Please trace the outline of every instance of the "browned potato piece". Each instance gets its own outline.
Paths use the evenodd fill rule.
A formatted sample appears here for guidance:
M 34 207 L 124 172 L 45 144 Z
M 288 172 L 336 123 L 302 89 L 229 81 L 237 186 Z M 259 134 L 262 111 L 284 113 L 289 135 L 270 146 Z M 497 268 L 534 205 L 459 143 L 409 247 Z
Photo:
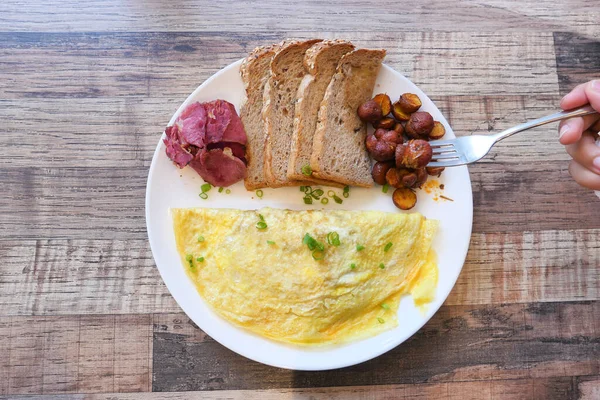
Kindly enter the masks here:
M 446 133 L 445 128 L 441 122 L 437 121 L 435 121 L 432 129 L 430 133 L 429 134 L 429 138 L 433 140 L 441 139 L 445 134 Z
M 370 100 L 360 105 L 357 112 L 360 119 L 365 122 L 370 122 L 372 123 L 378 121 L 384 117 L 383 112 L 380 105 L 374 100 Z
M 421 107 L 422 103 L 419 97 L 415 94 L 409 93 L 404 93 L 400 98 L 398 102 L 401 108 L 407 113 L 413 113 L 417 111 Z
M 393 129 L 396 123 L 396 122 L 393 118 L 385 117 L 384 118 L 380 120 L 373 123 L 373 126 L 377 129 Z
M 412 208 L 416 205 L 417 199 L 416 195 L 411 189 L 405 188 L 397 188 L 394 192 L 392 197 L 394 205 L 400 209 L 404 210 L 408 210 Z
M 403 135 L 404 133 L 404 128 L 402 124 L 398 122 L 397 122 L 394 127 L 393 130 L 397 132 L 398 132 L 399 135 Z
M 435 176 L 441 176 L 441 174 L 444 170 L 446 168 L 442 167 L 426 167 L 426 173 L 427 171 L 428 175 Z
M 411 115 L 409 120 L 406 125 L 406 131 L 407 135 L 413 138 L 422 138 L 427 137 L 432 130 L 434 126 L 434 121 L 431 115 L 427 112 L 416 112 Z
M 415 186 L 420 188 L 426 182 L 428 178 L 428 174 L 427 173 L 426 168 L 419 168 L 415 171 L 416 175 L 416 179 Z
M 380 185 L 383 185 L 387 183 L 386 178 L 386 174 L 389 169 L 393 167 L 393 162 L 376 162 L 372 169 L 372 176 L 375 182 Z
M 400 121 L 408 121 L 410 118 L 410 114 L 405 112 L 401 107 L 399 103 L 400 102 L 395 102 L 392 108 L 392 113 L 395 118 Z
M 396 143 L 392 143 L 377 139 L 376 135 L 369 135 L 366 139 L 366 147 L 372 158 L 378 161 L 386 161 L 394 159 L 396 146 Z
M 388 115 L 391 111 L 392 104 L 390 99 L 388 95 L 383 93 L 381 93 L 376 95 L 373 99 L 376 102 L 380 105 L 384 117 Z
M 395 144 L 403 143 L 403 137 L 394 130 L 377 129 L 374 134 L 377 139 L 392 143 L 397 143 Z
M 415 172 L 415 171 L 405 168 L 398 168 L 397 171 L 403 186 L 407 188 L 415 187 L 414 186 L 417 181 L 417 176 Z
M 402 187 L 404 186 L 398 171 L 396 168 L 391 168 L 387 171 L 386 176 L 386 180 L 387 184 L 393 187 L 398 188 Z
M 397 145 L 395 155 L 396 166 L 399 168 L 403 167 L 415 169 L 425 167 L 432 160 L 432 149 L 430 144 L 423 140 L 409 140 L 407 143 Z

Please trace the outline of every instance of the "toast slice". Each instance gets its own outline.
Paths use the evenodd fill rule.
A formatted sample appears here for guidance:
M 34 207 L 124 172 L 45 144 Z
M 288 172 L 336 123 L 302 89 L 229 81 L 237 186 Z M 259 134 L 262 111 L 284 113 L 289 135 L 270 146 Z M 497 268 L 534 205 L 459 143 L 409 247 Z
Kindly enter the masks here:
M 263 95 L 265 84 L 270 75 L 270 63 L 276 51 L 276 46 L 262 46 L 254 49 L 243 62 L 240 68 L 241 77 L 243 81 L 247 98 L 241 109 L 240 115 L 248 138 L 246 149 L 247 165 L 247 173 L 243 183 L 248 191 L 268 186 L 264 173 L 264 150 L 265 134 L 264 123 L 262 119 Z
M 302 170 L 304 166 L 309 166 L 313 148 L 313 140 L 316 128 L 319 108 L 331 79 L 342 56 L 355 48 L 350 42 L 341 40 L 328 40 L 316 44 L 307 50 L 304 60 L 304 66 L 307 73 L 302 80 L 299 87 L 295 107 L 294 125 L 290 155 L 287 174 L 288 178 L 298 180 L 303 179 L 313 181 L 320 184 L 327 185 L 332 183 L 305 174 Z
M 262 115 L 265 126 L 265 150 L 264 173 L 269 187 L 280 187 L 304 184 L 307 182 L 290 180 L 287 176 L 288 163 L 290 154 L 294 120 L 294 115 L 296 96 L 300 83 L 305 74 L 303 62 L 306 51 L 314 44 L 321 41 L 320 39 L 303 41 L 289 41 L 282 43 L 271 62 L 271 75 L 266 84 L 263 95 L 263 108 Z
M 313 151 L 310 164 L 314 175 L 318 178 L 337 182 L 352 186 L 371 187 L 374 183 L 370 172 L 371 164 L 365 145 L 367 130 L 366 124 L 360 120 L 357 114 L 357 110 L 360 105 L 371 98 L 377 76 L 386 52 L 382 50 L 359 49 L 346 54 L 342 57 L 335 73 L 327 88 L 319 110 L 317 126 L 313 142 Z

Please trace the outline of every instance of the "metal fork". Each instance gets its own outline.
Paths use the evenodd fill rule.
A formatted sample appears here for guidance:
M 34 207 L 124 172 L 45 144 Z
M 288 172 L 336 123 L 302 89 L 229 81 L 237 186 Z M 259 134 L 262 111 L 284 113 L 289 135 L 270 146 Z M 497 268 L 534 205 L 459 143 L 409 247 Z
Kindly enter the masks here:
M 496 143 L 519 132 L 550 123 L 570 118 L 599 113 L 590 106 L 586 106 L 573 110 L 560 112 L 533 120 L 511 128 L 496 134 L 488 135 L 476 135 L 459 137 L 455 139 L 430 141 L 433 155 L 432 160 L 427 166 L 430 167 L 450 167 L 463 165 L 473 163 L 484 157 Z

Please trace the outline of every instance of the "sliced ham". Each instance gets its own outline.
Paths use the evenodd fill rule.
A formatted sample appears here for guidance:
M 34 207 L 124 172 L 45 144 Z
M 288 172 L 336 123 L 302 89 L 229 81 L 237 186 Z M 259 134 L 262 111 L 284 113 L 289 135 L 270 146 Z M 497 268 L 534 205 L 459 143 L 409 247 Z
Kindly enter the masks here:
M 244 178 L 246 171 L 245 147 L 247 139 L 243 125 L 232 104 L 222 100 L 217 100 L 209 103 L 194 103 L 185 108 L 172 126 L 167 127 L 165 131 L 166 136 L 164 140 L 167 156 L 180 168 L 190 165 L 204 180 L 216 186 L 228 186 Z

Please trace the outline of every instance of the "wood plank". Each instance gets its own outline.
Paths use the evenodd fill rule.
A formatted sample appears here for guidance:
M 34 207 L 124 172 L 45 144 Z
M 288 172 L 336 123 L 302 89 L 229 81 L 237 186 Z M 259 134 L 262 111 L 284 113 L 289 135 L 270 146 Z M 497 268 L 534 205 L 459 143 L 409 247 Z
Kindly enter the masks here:
M 163 98 L 184 100 L 198 85 L 218 70 L 243 57 L 256 45 L 273 43 L 287 37 L 315 37 L 352 39 L 358 46 L 388 49 L 386 63 L 406 75 L 430 95 L 557 95 L 555 42 L 551 33 L 533 32 L 488 33 L 482 32 L 382 32 L 375 35 L 370 32 L 335 33 L 310 30 L 306 32 L 283 32 L 254 35 L 248 38 L 247 34 L 183 33 L 0 33 L 0 74 L 6 77 L 0 84 L 0 99 L 27 98 L 89 98 L 126 96 Z
M 3 315 L 102 314 L 126 314 L 164 312 L 179 312 L 179 308 L 164 285 L 154 264 L 146 239 L 133 240 L 83 240 L 1 241 L 0 256 L 3 267 L 0 271 L 0 300 Z M 447 301 L 448 305 L 487 304 L 498 304 L 510 302 L 544 302 L 599 299 L 600 295 L 600 277 L 595 269 L 600 263 L 600 230 L 528 232 L 472 234 L 470 249 L 461 276 Z
M 91 394 L 86 396 L 78 395 L 44 396 L 49 400 L 113 400 L 117 398 L 123 400 L 136 400 L 140 399 L 161 400 L 201 399 L 208 400 L 309 400 L 317 399 L 326 400 L 369 400 L 386 399 L 409 400 L 429 399 L 448 400 L 513 400 L 517 399 L 530 400 L 559 400 L 570 399 L 573 394 L 571 388 L 572 382 L 571 378 L 552 378 L 548 379 L 499 380 L 495 381 L 426 384 L 404 385 L 390 385 L 356 386 L 303 389 L 245 390 L 231 390 L 192 392 L 164 392 L 125 394 Z M 28 399 L 39 399 L 39 396 L 19 396 L 14 398 L 23 400 Z
M 582 378 L 577 378 L 577 386 L 579 398 L 581 400 L 595 400 L 600 398 L 600 377 L 586 377 Z
M 15 0 L 9 0 L 0 5 L 0 30 L 14 31 L 188 31 L 261 32 L 267 28 L 271 31 L 282 30 L 310 30 L 324 25 L 334 27 L 336 31 L 353 32 L 357 31 L 382 32 L 399 29 L 408 31 L 421 30 L 426 23 L 428 30 L 451 31 L 530 31 L 573 30 L 591 35 L 596 32 L 593 17 L 599 12 L 595 4 L 581 0 L 570 1 L 566 4 L 557 4 L 548 0 L 538 2 L 530 0 L 514 6 L 505 0 L 487 0 L 476 2 L 455 2 L 443 0 L 402 8 L 403 3 L 395 1 L 384 7 L 373 7 L 367 2 L 333 0 L 326 3 L 298 3 L 286 0 L 275 5 L 264 1 L 259 8 L 253 3 L 240 3 L 229 0 L 221 3 L 213 3 L 205 1 L 189 1 L 177 8 L 167 7 L 158 0 L 145 1 L 143 6 L 137 3 L 125 4 L 116 0 L 106 1 L 90 1 L 83 5 L 72 0 L 19 3 Z
M 155 326 L 154 338 L 153 391 L 166 391 L 297 388 L 356 385 L 371 385 L 479 381 L 562 377 L 572 369 L 582 375 L 597 375 L 600 371 L 600 337 L 597 331 L 589 329 L 590 323 L 599 318 L 597 302 L 542 304 L 537 303 L 491 306 L 444 306 L 424 328 L 402 345 L 378 358 L 359 365 L 339 370 L 318 372 L 287 371 L 265 366 L 248 360 L 233 353 L 198 333 L 188 334 L 190 321 L 181 314 L 162 316 L 161 323 Z M 566 316 L 571 313 L 584 319 L 586 328 L 572 330 L 572 319 Z M 560 387 L 532 385 L 533 393 L 550 390 L 564 392 L 565 386 Z
M 6 395 L 29 394 L 40 394 L 47 395 L 63 393 L 92 392 L 115 392 L 150 391 L 152 341 L 152 315 L 114 316 L 75 316 L 15 317 L 0 317 L 0 340 L 8 351 L 0 352 L 0 371 L 5 379 L 0 384 L 0 394 Z
M 598 71 L 600 71 L 600 59 L 597 57 L 600 52 L 600 41 L 597 35 L 589 37 L 582 36 L 569 32 L 555 32 L 554 38 L 556 57 L 556 63 L 560 89 L 561 93 L 565 94 L 577 85 L 586 82 L 590 80 L 599 78 Z

